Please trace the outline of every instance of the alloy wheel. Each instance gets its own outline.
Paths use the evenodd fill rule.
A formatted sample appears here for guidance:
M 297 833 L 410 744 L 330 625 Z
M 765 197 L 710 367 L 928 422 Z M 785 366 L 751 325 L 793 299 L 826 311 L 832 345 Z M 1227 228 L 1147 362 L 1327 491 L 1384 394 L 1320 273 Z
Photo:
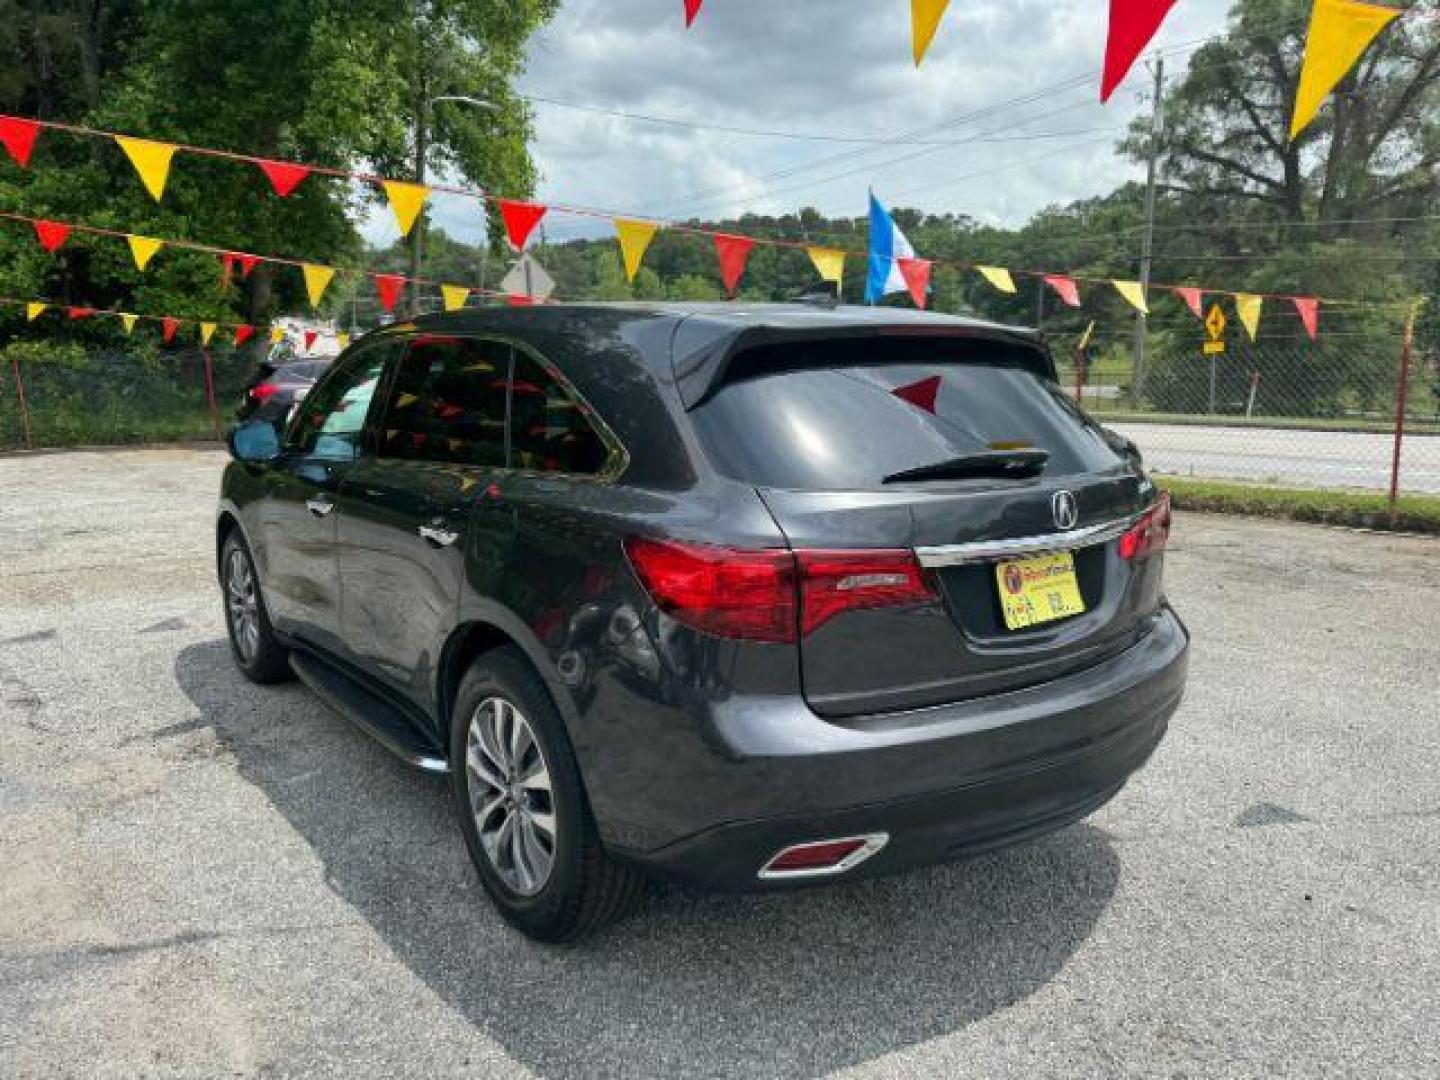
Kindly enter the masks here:
M 526 717 L 508 699 L 491 697 L 482 701 L 471 716 L 467 734 L 465 763 L 470 805 L 481 846 L 493 868 L 511 891 L 522 896 L 534 896 L 543 889 L 551 876 L 556 854 L 557 832 L 550 772 L 543 752 Z
M 254 575 L 244 551 L 234 547 L 228 557 L 226 578 L 227 608 L 234 639 L 242 661 L 248 664 L 255 658 L 260 646 L 260 629 L 257 591 Z

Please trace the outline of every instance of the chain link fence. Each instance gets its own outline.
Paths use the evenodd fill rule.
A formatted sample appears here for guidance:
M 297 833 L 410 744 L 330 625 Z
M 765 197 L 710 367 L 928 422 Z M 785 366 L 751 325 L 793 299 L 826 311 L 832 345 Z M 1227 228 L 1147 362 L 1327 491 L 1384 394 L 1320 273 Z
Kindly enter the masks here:
M 1140 378 L 1129 343 L 1113 345 L 1092 362 L 1077 364 L 1075 357 L 1059 358 L 1062 382 L 1096 418 L 1135 441 L 1153 471 L 1183 476 L 1299 486 L 1389 489 L 1402 390 L 1405 403 L 1398 490 L 1406 493 L 1440 495 L 1440 355 L 1412 347 L 1407 375 L 1402 379 L 1404 335 L 1338 334 L 1312 341 L 1307 338 L 1231 340 L 1223 353 L 1206 354 L 1195 334 L 1183 342 L 1161 337 L 1153 341 Z
M 1136 441 L 1154 471 L 1182 476 L 1304 486 L 1387 489 L 1391 482 L 1403 337 L 1391 334 L 1230 341 L 1224 354 L 1206 355 L 1199 340 L 1151 335 L 1143 376 L 1138 378 L 1128 338 L 1117 331 L 1094 360 L 1078 366 L 1073 357 L 1059 356 L 1061 381 L 1098 419 Z M 223 432 L 256 361 L 252 351 L 216 350 L 206 350 L 142 351 L 97 350 L 80 346 L 15 342 L 0 352 L 0 450 L 214 438 Z M 1440 496 L 1440 351 L 1413 348 L 1405 400 L 1399 491 Z
M 254 357 L 229 350 L 188 349 L 163 352 L 97 351 L 75 346 L 30 350 L 14 346 L 0 352 L 0 450 L 87 445 L 108 445 L 221 437 L 238 404 L 245 382 L 255 369 Z

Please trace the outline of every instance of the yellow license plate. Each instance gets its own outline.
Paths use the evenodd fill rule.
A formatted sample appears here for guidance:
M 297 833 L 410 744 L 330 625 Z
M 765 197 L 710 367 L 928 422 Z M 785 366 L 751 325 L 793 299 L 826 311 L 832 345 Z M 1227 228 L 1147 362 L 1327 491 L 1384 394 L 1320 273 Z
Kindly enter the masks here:
M 1013 631 L 1083 613 L 1086 606 L 1080 592 L 1072 554 L 1067 552 L 1058 554 L 998 564 L 996 568 L 996 578 L 1006 626 Z

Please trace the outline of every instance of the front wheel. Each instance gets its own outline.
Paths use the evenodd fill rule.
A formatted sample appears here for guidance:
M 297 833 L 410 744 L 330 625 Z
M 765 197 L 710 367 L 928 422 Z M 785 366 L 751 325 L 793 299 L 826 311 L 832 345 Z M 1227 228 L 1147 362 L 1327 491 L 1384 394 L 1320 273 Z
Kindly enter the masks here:
M 623 915 L 640 895 L 644 882 L 639 874 L 610 860 L 602 848 L 563 722 L 549 694 L 523 654 L 507 647 L 482 656 L 463 679 L 452 716 L 450 745 L 454 792 L 462 831 L 483 885 L 503 918 L 537 941 L 559 942 L 579 939 Z
M 278 640 L 268 617 L 253 560 L 237 527 L 231 531 L 224 542 L 221 555 L 221 572 L 227 628 L 234 660 L 244 675 L 253 682 L 264 684 L 278 682 L 289 678 L 288 651 Z

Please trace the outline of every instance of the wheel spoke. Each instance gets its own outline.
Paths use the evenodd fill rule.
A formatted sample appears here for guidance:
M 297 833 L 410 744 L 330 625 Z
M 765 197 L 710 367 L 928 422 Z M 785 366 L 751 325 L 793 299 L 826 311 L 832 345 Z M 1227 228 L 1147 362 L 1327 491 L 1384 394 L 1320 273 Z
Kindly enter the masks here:
M 519 778 L 519 783 L 527 791 L 550 793 L 552 789 L 550 777 L 542 759 L 537 759 L 536 764 L 525 774 Z
M 542 833 L 551 839 L 553 845 L 555 833 L 555 817 L 553 813 L 531 810 L 528 815 L 528 820 L 538 832 Z
M 483 752 L 483 748 L 472 729 L 467 748 L 466 763 L 472 774 L 477 777 L 487 786 L 497 791 L 503 791 L 505 785 Z

